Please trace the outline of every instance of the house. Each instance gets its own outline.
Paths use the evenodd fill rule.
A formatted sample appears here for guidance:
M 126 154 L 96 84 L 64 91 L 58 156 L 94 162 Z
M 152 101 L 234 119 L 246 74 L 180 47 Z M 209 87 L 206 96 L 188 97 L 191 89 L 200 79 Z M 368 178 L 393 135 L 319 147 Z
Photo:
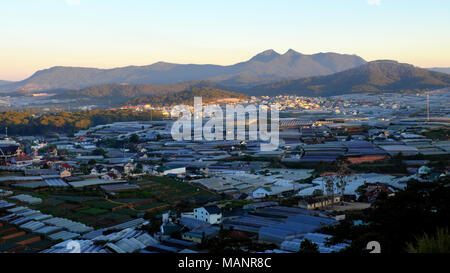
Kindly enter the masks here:
M 31 156 L 23 155 L 25 156 L 20 156 L 14 157 L 11 159 L 11 163 L 14 165 L 19 166 L 29 166 L 33 164 L 33 158 Z
M 426 166 L 421 166 L 418 170 L 418 175 L 422 177 L 427 175 L 430 174 L 431 170 L 432 169 Z
M 203 235 L 202 233 L 192 232 L 186 232 L 182 234 L 182 239 L 188 241 L 194 242 L 199 244 L 202 243 L 203 239 Z
M 91 171 L 91 175 L 100 176 L 101 176 L 107 173 L 108 171 L 106 167 L 102 165 L 96 165 Z
M 189 166 L 187 166 L 186 169 L 186 176 L 190 178 L 200 178 L 209 177 L 209 168 L 205 167 Z
M 70 173 L 72 172 L 67 169 L 63 169 L 65 170 L 61 171 L 60 176 L 62 178 L 70 177 L 72 174 Z
M 115 166 L 111 168 L 108 168 L 108 172 L 107 175 L 114 179 L 121 179 L 123 175 L 122 175 L 124 171 L 122 167 L 118 166 Z
M 125 163 L 127 164 L 123 165 L 123 169 L 125 174 L 130 174 L 134 171 L 135 167 L 133 163 L 129 162 L 130 163 Z
M 73 171 L 74 167 L 67 163 L 63 163 L 62 165 L 61 163 L 61 168 L 69 171 Z
M 106 180 L 111 180 L 122 179 L 123 175 L 122 176 L 123 171 L 123 167 L 119 166 L 114 166 L 112 167 L 106 167 L 107 171 L 103 173 L 103 172 L 104 170 L 101 171 L 102 173 L 97 175 L 101 177 L 101 179 Z M 92 172 L 91 173 L 92 175 Z
M 257 199 L 264 198 L 272 194 L 272 191 L 270 187 L 260 187 L 255 190 L 254 190 L 252 194 L 253 198 Z
M 381 193 L 384 193 L 388 195 L 389 196 L 393 196 L 394 194 L 394 192 L 390 189 L 389 185 L 381 183 L 367 183 L 367 189 L 365 193 L 364 192 L 364 196 L 368 201 L 369 202 L 374 202 Z
M 196 228 L 188 232 L 184 232 L 182 235 L 182 239 L 188 241 L 194 242 L 197 243 L 201 243 L 206 239 L 211 239 L 217 236 L 219 232 L 219 228 L 214 226 L 208 226 L 204 227 Z
M 5 159 L 12 158 L 10 157 L 18 156 L 21 152 L 20 146 L 17 144 L 0 143 L 0 158 Z
M 194 218 L 201 221 L 206 222 L 210 224 L 218 224 L 222 223 L 222 211 L 216 206 L 204 206 L 206 207 L 202 207 L 194 209 Z
M 310 210 L 321 209 L 331 206 L 334 204 L 337 204 L 341 202 L 341 197 L 339 196 L 321 196 L 323 197 L 308 198 L 299 202 L 298 206 L 301 208 Z
M 160 232 L 164 235 L 169 235 L 169 236 L 174 233 L 181 231 L 182 227 L 181 226 L 171 222 L 167 222 L 169 223 L 163 223 L 160 228 Z

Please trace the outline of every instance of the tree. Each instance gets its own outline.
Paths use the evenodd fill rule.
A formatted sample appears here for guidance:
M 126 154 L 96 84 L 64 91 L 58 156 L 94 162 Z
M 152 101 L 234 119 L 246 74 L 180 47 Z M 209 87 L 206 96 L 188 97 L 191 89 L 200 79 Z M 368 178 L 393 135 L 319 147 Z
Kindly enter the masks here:
M 37 113 L 13 111 L 0 112 L 0 128 L 8 127 L 8 133 L 11 135 L 24 135 L 26 134 L 41 135 L 52 132 L 67 133 L 71 136 L 76 130 L 86 129 L 90 127 L 114 122 L 127 121 L 145 121 L 159 119 L 163 116 L 161 112 L 147 111 L 137 112 L 130 110 L 111 110 L 97 109 L 99 110 L 71 112 L 59 112 L 55 110 L 49 113 L 35 112 Z
M 152 234 L 156 233 L 160 231 L 160 226 L 161 228 L 162 221 L 160 218 L 152 217 L 151 216 L 150 222 L 149 224 L 142 227 L 142 229 Z
M 105 156 L 107 152 L 103 149 L 99 148 L 101 149 L 95 149 L 92 153 L 93 155 L 98 156 Z
M 349 176 L 341 174 L 337 176 L 336 187 L 340 190 L 342 199 L 343 199 L 345 193 L 345 189 L 348 184 L 351 180 Z
M 324 179 L 327 195 L 331 195 L 334 196 L 335 192 L 335 186 L 334 177 L 332 176 L 326 176 L 322 179 Z
M 317 190 L 314 190 L 312 195 L 315 196 L 323 196 L 324 193 L 323 190 L 319 189 L 315 189 Z
M 129 142 L 134 144 L 138 144 L 139 142 L 139 136 L 136 134 L 132 134 L 129 139 Z
M 307 254 L 315 253 L 319 253 L 318 246 L 318 245 L 307 239 L 305 239 L 301 242 L 300 247 L 300 251 L 299 249 L 298 253 L 304 253 L 302 254 L 309 253 Z

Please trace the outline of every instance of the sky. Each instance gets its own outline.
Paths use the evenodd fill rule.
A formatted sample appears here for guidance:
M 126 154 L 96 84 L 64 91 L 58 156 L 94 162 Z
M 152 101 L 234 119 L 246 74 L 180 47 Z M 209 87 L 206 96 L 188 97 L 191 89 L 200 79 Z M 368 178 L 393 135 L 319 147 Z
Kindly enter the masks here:
M 367 60 L 390 59 L 413 64 L 422 67 L 450 67 L 450 1 L 446 0 L 0 0 L 0 80 L 23 80 L 38 70 L 56 66 L 74 66 L 108 68 L 136 65 L 147 65 L 160 61 L 179 63 L 215 64 L 228 65 L 247 60 L 264 50 L 273 49 L 282 54 L 290 48 L 302 53 L 309 54 L 321 52 L 333 52 L 358 55 Z

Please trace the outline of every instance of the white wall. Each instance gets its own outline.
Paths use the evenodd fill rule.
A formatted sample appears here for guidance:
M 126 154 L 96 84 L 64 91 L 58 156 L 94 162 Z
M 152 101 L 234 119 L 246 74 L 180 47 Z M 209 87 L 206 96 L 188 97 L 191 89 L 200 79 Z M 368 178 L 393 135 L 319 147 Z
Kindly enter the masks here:
M 222 214 L 214 214 L 210 215 L 202 206 L 202 208 L 198 208 L 194 209 L 194 219 L 200 220 L 201 221 L 206 222 L 210 224 L 220 224 L 222 221 Z

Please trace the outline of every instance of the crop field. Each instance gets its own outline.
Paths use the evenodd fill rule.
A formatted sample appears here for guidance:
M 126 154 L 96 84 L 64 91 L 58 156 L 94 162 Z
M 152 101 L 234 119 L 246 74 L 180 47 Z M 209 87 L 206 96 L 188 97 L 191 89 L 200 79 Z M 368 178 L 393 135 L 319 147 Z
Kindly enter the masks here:
M 119 210 L 115 212 L 114 209 L 121 206 L 120 204 L 116 204 L 106 200 L 104 197 L 83 197 L 63 196 L 60 195 L 56 196 L 50 196 L 41 203 L 33 206 L 32 207 L 39 210 L 43 213 L 50 214 L 56 217 L 61 217 L 84 223 L 93 227 L 101 228 L 121 223 L 137 215 L 137 212 L 133 213 L 119 213 Z
M 180 201 L 185 201 L 189 199 L 198 198 L 213 198 L 217 196 L 212 193 L 189 184 L 184 182 L 179 182 L 173 179 L 162 177 L 152 177 L 146 181 L 137 183 L 141 189 L 141 191 L 146 191 L 154 194 L 157 198 L 163 202 L 170 203 Z
M 65 218 L 80 222 L 96 228 L 101 228 L 119 224 L 132 218 L 141 217 L 147 213 L 155 213 L 170 209 L 179 202 L 184 201 L 190 201 L 207 200 L 218 197 L 214 194 L 192 185 L 172 179 L 163 177 L 151 177 L 143 181 L 135 183 L 141 188 L 137 190 L 116 193 L 118 194 L 113 197 L 107 197 L 105 193 L 101 191 L 92 191 L 86 195 L 74 195 L 78 193 L 71 189 L 43 191 L 23 191 L 19 192 L 43 199 L 42 203 L 30 206 L 31 208 L 39 210 L 43 213 L 58 217 Z

